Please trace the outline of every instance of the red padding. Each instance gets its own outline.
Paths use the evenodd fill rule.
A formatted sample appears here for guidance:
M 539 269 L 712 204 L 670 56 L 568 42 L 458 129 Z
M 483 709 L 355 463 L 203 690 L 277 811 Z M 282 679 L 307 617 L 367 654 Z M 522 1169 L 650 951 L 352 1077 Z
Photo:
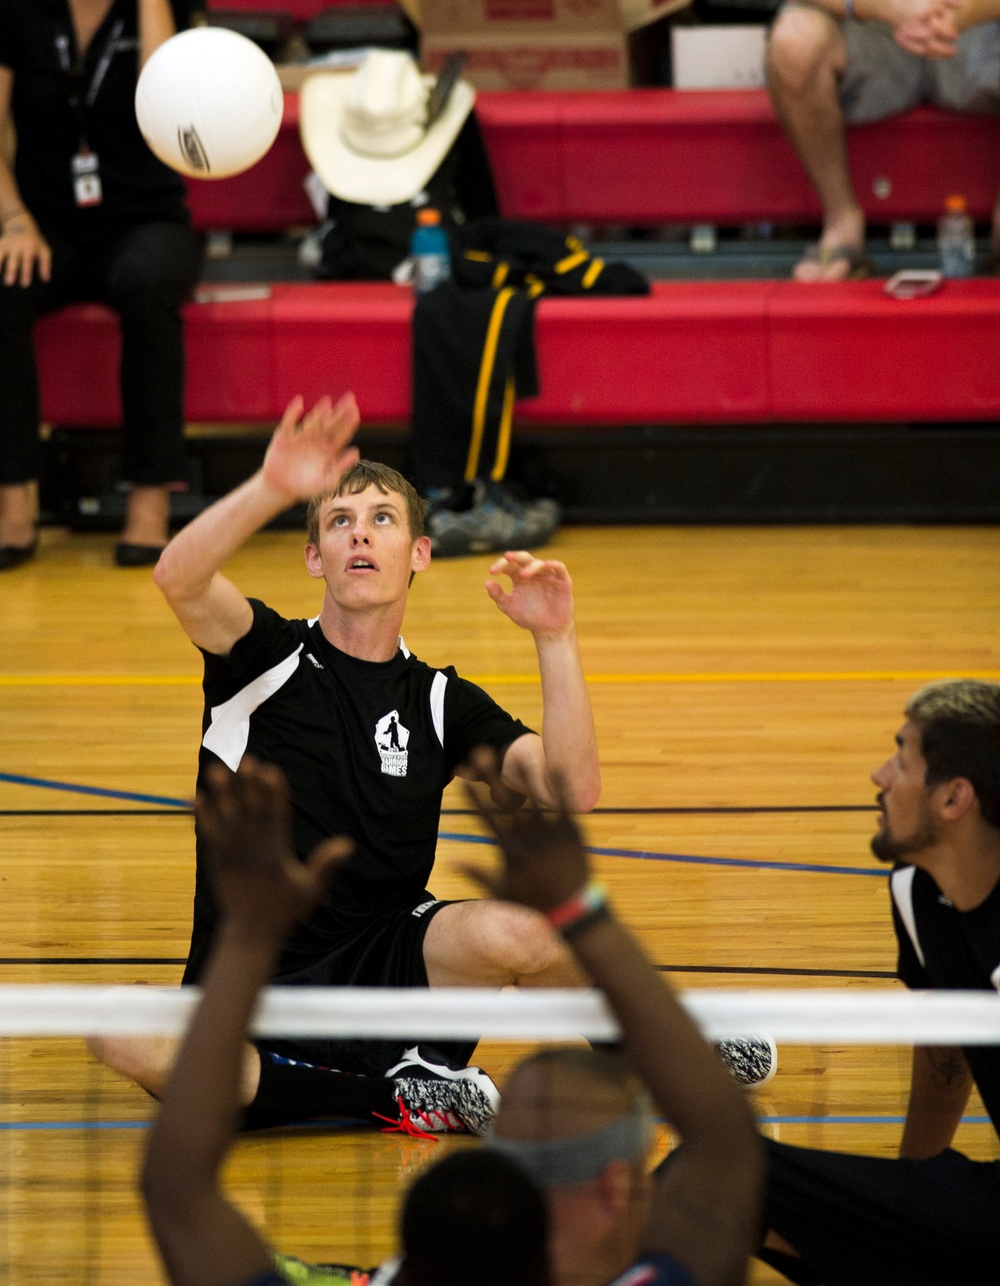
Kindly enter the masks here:
M 518 423 L 582 425 L 788 421 L 859 421 L 988 420 L 1000 418 L 1000 280 L 948 281 L 935 297 L 905 302 L 888 299 L 877 281 L 811 287 L 789 282 L 658 283 L 649 298 L 542 299 L 536 313 L 541 396 L 518 403 Z M 189 306 L 187 416 L 191 421 L 271 422 L 298 392 L 309 400 L 354 390 L 366 422 L 407 421 L 410 403 L 410 293 L 389 284 L 277 285 L 269 300 Z M 71 307 L 40 322 L 37 333 L 45 420 L 64 425 L 111 425 L 120 422 L 117 389 L 118 336 L 114 318 L 105 308 L 90 304 Z
M 770 350 L 775 419 L 787 420 L 989 420 L 1000 415 L 1000 280 L 945 281 L 939 293 L 921 300 L 897 301 L 886 296 L 879 281 L 844 283 L 834 287 L 783 282 L 776 289 L 770 303 Z
M 559 222 L 631 223 L 785 221 L 818 219 L 820 207 L 803 171 L 781 131 L 765 91 L 705 91 L 635 90 L 598 93 L 511 92 L 478 94 L 477 108 L 505 216 Z M 872 221 L 931 221 L 941 212 L 946 195 L 963 193 L 977 219 L 989 218 L 1000 178 L 1000 126 L 995 118 L 964 116 L 922 107 L 900 117 L 848 131 L 852 174 L 861 205 Z M 272 150 L 251 170 L 230 180 L 188 182 L 192 213 L 197 228 L 266 232 L 315 223 L 315 214 L 301 185 L 310 168 L 300 145 L 298 95 L 286 95 L 283 124 Z
M 783 221 L 817 218 L 819 204 L 774 115 L 766 91 L 700 91 L 636 90 L 595 93 L 482 93 L 476 103 L 505 215 L 512 217 L 623 223 Z M 963 193 L 977 218 L 990 217 L 1000 177 L 999 125 L 995 118 L 962 116 L 921 107 L 904 116 L 847 131 L 852 173 L 860 202 L 872 221 L 931 220 L 941 212 L 947 194 Z

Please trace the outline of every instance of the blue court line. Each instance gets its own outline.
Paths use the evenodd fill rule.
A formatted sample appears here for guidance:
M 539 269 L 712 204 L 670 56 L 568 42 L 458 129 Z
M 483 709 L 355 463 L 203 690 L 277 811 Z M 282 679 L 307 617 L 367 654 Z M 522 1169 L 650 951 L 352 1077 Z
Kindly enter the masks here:
M 906 1119 L 905 1115 L 841 1115 L 825 1116 L 803 1115 L 770 1115 L 757 1117 L 758 1125 L 797 1124 L 904 1124 Z M 961 1124 L 990 1124 L 992 1119 L 988 1116 L 966 1116 L 961 1119 Z
M 170 806 L 189 809 L 191 804 L 186 800 L 90 786 L 0 772 L 0 782 L 99 797 Z
M 623 857 L 642 860 L 766 870 L 862 876 L 873 876 L 885 879 L 888 874 L 888 868 L 861 868 L 816 864 L 678 854 L 592 846 L 587 848 L 587 852 L 601 856 Z M 496 846 L 496 841 L 488 837 L 449 832 L 439 832 L 439 839 Z
M 888 872 L 882 868 L 858 868 L 843 866 L 691 855 L 601 847 L 589 847 L 588 852 L 600 856 L 620 857 L 641 860 L 750 869 L 876 877 L 885 878 Z M 178 799 L 76 784 L 0 772 L 0 782 L 57 790 L 99 797 L 170 806 L 189 809 L 189 801 Z M 495 841 L 488 837 L 449 832 L 439 832 L 439 840 L 475 843 L 495 846 Z

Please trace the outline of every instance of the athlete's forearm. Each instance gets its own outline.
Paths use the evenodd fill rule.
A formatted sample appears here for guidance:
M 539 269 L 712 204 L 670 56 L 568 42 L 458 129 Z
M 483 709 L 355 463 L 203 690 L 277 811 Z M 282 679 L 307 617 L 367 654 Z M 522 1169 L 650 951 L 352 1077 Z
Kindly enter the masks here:
M 258 991 L 269 975 L 279 950 L 279 943 L 254 939 L 224 922 L 204 979 L 204 991 L 164 1091 L 160 1115 L 151 1133 L 140 1181 L 152 1229 L 172 1286 L 203 1286 L 207 1283 L 231 1283 L 257 1277 L 273 1266 L 273 1252 L 258 1232 L 221 1191 L 217 1175 L 236 1128 L 239 1079 L 247 1028 Z
M 296 501 L 297 497 L 272 489 L 264 481 L 262 472 L 258 472 L 242 485 L 204 511 L 181 530 L 168 544 L 156 567 L 154 580 L 170 601 L 196 597 L 206 591 L 213 577 L 248 539 Z
M 962 1050 L 957 1047 L 932 1047 L 916 1046 L 913 1053 L 911 1089 L 899 1156 L 910 1159 L 922 1159 L 936 1155 L 951 1145 L 972 1090 L 972 1076 Z
M 172 11 L 168 0 L 138 0 L 138 19 L 140 54 L 140 65 L 144 66 L 146 62 L 159 46 L 176 33 L 176 27 Z
M 567 802 L 574 811 L 587 812 L 595 806 L 599 797 L 601 785 L 596 733 L 592 710 L 576 639 L 575 629 L 571 626 L 568 631 L 555 635 L 535 635 L 541 681 L 543 704 L 542 738 L 546 772 L 558 774 L 565 782 L 569 797 Z
M 743 1281 L 746 1261 L 757 1237 L 763 1166 L 753 1115 L 744 1093 L 737 1087 L 667 984 L 656 972 L 633 936 L 612 917 L 570 937 L 570 947 L 581 965 L 605 995 L 621 1026 L 624 1048 L 630 1064 L 651 1092 L 657 1105 L 680 1135 L 683 1147 L 657 1183 L 642 1241 L 644 1250 L 664 1250 L 679 1257 L 702 1286 L 720 1286 Z
M 173 1067 L 163 1095 L 161 1112 L 152 1133 L 144 1173 L 174 1178 L 189 1187 L 204 1189 L 215 1186 L 218 1169 L 231 1141 L 236 1118 L 244 1045 L 248 1024 L 259 991 L 269 977 L 281 946 L 277 941 L 257 940 L 223 921 L 204 977 L 203 993 Z

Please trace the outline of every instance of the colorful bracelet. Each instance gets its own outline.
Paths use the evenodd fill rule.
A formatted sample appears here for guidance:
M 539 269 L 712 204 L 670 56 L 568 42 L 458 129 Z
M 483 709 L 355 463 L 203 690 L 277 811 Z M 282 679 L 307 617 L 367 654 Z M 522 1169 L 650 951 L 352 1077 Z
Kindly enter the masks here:
M 546 913 L 546 918 L 555 930 L 564 933 L 578 922 L 607 906 L 607 895 L 603 885 L 592 879 L 579 893 Z

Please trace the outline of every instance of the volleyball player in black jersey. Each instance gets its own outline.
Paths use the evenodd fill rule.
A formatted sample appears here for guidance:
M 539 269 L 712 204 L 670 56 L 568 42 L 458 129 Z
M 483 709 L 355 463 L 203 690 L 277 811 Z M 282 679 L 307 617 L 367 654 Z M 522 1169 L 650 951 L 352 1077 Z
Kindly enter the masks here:
M 575 985 L 583 977 L 545 918 L 525 907 L 485 901 L 441 902 L 426 890 L 435 852 L 442 791 L 477 745 L 489 745 L 500 755 L 501 773 L 493 794 L 507 808 L 527 798 L 549 804 L 553 769 L 572 784 L 568 805 L 583 812 L 597 803 L 600 785 L 594 724 L 576 642 L 571 581 L 563 564 L 512 551 L 492 565 L 491 575 L 510 577 L 510 592 L 491 580 L 487 592 L 503 613 L 534 636 L 545 712 L 538 736 L 449 669 L 433 670 L 409 654 L 399 635 L 410 583 L 431 559 L 418 495 L 395 471 L 361 461 L 350 444 L 359 418 L 350 394 L 334 406 L 325 398 L 307 415 L 299 398 L 288 408 L 259 473 L 185 527 L 167 547 L 154 576 L 187 634 L 205 655 L 205 707 L 199 778 L 219 760 L 235 771 L 247 751 L 282 768 L 290 783 L 295 848 L 301 859 L 330 834 L 346 834 L 356 848 L 330 898 L 286 942 L 273 980 L 292 985 Z M 474 1046 L 404 1048 L 401 1042 L 298 1042 L 248 1046 L 240 1092 L 251 1124 L 264 1125 L 328 1114 L 412 1120 L 427 1131 L 483 1129 L 496 1107 L 496 1089 L 484 1072 L 466 1066 Z M 311 576 L 326 582 L 322 610 L 313 621 L 289 621 L 262 603 L 248 599 L 219 570 L 248 538 L 291 504 L 311 501 L 306 563 Z M 93 1041 L 94 1053 L 156 1094 L 162 1086 L 175 1051 L 170 1041 L 114 1040 Z M 198 981 L 214 937 L 218 912 L 204 873 L 200 841 L 193 934 L 185 982 Z

